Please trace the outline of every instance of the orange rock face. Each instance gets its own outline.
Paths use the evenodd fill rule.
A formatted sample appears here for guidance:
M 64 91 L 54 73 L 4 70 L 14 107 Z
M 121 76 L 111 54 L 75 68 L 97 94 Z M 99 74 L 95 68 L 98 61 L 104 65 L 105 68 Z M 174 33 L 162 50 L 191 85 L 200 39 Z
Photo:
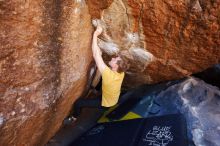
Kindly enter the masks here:
M 36 0 L 34 1 L 0 1 L 0 92 L 0 145 L 3 146 L 15 145 L 19 146 L 26 145 L 44 145 L 55 133 L 59 128 L 64 118 L 68 113 L 74 100 L 81 95 L 87 80 L 87 73 L 89 69 L 89 65 L 92 61 L 91 44 L 91 34 L 93 29 L 91 25 L 91 20 L 86 3 L 67 1 L 60 3 L 53 1 Z
M 102 49 L 106 51 L 104 54 L 109 58 L 109 52 L 113 48 L 127 57 L 131 63 L 131 67 L 127 74 L 124 85 L 130 87 L 145 83 L 154 83 L 167 80 L 176 79 L 201 71 L 211 66 L 220 62 L 220 0 L 205 1 L 199 0 L 190 1 L 184 0 L 175 1 L 151 0 L 70 0 L 63 1 L 41 0 L 29 1 L 17 0 L 11 1 L 1 0 L 0 3 L 0 145 L 44 145 L 55 133 L 59 128 L 64 118 L 68 113 L 72 104 L 82 93 L 87 81 L 87 73 L 90 68 L 89 65 L 92 61 L 91 42 L 93 29 L 91 19 L 100 19 L 104 27 L 104 32 L 100 39 L 102 42 Z
M 132 66 L 125 82 L 126 87 L 145 83 L 154 83 L 166 80 L 177 79 L 205 69 L 208 67 L 220 62 L 220 18 L 220 0 L 208 1 L 198 1 L 200 0 L 190 1 L 183 0 L 177 1 L 164 1 L 160 0 L 158 1 L 152 0 L 148 1 L 140 0 L 114 0 L 108 8 L 104 9 L 100 15 L 92 14 L 92 18 L 100 18 L 105 24 L 105 33 L 102 37 L 102 40 L 116 44 L 120 51 L 128 51 L 131 57 Z M 153 55 L 153 61 L 145 64 L 140 62 L 142 56 L 138 54 L 136 55 L 132 54 L 132 49 L 139 48 Z M 96 5 L 90 5 L 89 8 L 95 9 L 100 6 L 97 0 Z

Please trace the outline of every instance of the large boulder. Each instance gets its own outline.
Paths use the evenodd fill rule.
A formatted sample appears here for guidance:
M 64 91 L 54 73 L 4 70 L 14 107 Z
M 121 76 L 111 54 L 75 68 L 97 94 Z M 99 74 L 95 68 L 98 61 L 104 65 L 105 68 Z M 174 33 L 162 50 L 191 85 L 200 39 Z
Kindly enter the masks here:
M 217 87 L 210 85 L 199 79 L 195 78 L 189 78 L 185 80 L 162 91 L 154 97 L 154 101 L 158 104 L 153 104 L 151 108 L 152 111 L 159 111 L 153 116 L 158 116 L 170 114 L 179 113 L 183 114 L 186 120 L 187 124 L 187 131 L 188 139 L 191 145 L 193 145 L 192 142 L 197 146 L 219 146 L 220 141 L 219 136 L 220 138 L 220 108 L 219 110 L 220 102 L 220 91 Z
M 88 1 L 90 12 L 94 20 L 96 18 L 101 20 L 105 28 L 105 31 L 101 39 L 104 41 L 103 50 L 108 47 L 117 48 L 122 52 L 128 52 L 128 57 L 131 61 L 131 67 L 125 81 L 126 86 L 132 86 L 144 83 L 154 83 L 166 80 L 177 79 L 186 76 L 193 74 L 191 73 L 199 72 L 211 66 L 220 62 L 220 16 L 220 0 L 209 1 L 201 0 L 186 0 L 174 1 L 150 0 L 146 1 L 142 0 L 108 0 L 102 1 L 98 0 Z M 149 53 L 153 56 L 153 60 L 148 58 Z M 100 12 L 100 8 L 105 8 L 104 10 Z M 111 54 L 110 50 L 105 53 Z
M 15 1 L 0 1 L 0 92 L 0 146 L 25 145 L 44 145 L 54 134 L 59 128 L 64 118 L 68 113 L 73 103 L 81 94 L 85 87 L 87 80 L 87 74 L 92 60 L 91 45 L 91 34 L 93 29 L 91 25 L 91 20 L 86 3 L 67 1 L 60 2 L 49 0 L 37 0 L 31 1 L 17 0 Z
M 30 1 L 26 0 L 16 0 L 12 1 L 0 0 L 0 145 L 44 145 L 55 133 L 59 128 L 64 118 L 68 113 L 73 103 L 82 93 L 86 85 L 92 59 L 91 42 L 93 28 L 91 23 L 92 19 L 98 19 L 100 23 L 104 26 L 104 32 L 99 41 L 100 45 L 105 52 L 105 61 L 116 52 L 120 52 L 131 61 L 131 67 L 127 74 L 124 86 L 133 87 L 140 84 L 147 83 L 154 83 L 162 81 L 180 78 L 205 69 L 220 62 L 219 38 L 220 34 L 219 30 L 220 18 L 220 0 L 207 1 L 203 0 L 158 1 L 152 0 L 147 1 L 141 0 L 68 0 L 65 1 L 41 0 Z

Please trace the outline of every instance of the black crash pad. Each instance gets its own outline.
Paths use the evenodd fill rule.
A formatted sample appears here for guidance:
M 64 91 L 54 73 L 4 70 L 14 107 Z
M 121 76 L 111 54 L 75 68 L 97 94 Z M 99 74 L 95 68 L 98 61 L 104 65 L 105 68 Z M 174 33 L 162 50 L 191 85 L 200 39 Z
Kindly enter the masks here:
M 168 115 L 164 116 L 147 118 L 135 119 L 131 120 L 114 122 L 110 122 L 98 124 L 79 138 L 75 142 L 70 145 L 73 146 L 187 146 L 186 125 L 185 120 L 183 116 L 179 114 Z
M 108 114 L 105 116 L 111 121 L 118 120 L 122 118 L 124 116 L 130 111 L 134 108 L 133 107 L 139 103 L 141 99 L 137 98 L 131 98 L 133 99 L 129 99 L 118 106 L 118 107 Z

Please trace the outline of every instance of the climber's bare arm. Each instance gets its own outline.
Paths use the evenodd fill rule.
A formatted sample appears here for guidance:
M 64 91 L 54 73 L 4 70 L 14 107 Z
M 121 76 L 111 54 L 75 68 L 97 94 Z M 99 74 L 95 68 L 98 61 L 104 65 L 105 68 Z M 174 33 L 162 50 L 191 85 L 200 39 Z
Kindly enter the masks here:
M 104 71 L 105 67 L 107 67 L 103 60 L 102 55 L 102 53 L 97 43 L 97 38 L 102 32 L 102 28 L 99 26 L 97 26 L 97 28 L 93 35 L 93 39 L 92 46 L 93 56 L 94 58 L 99 71 L 102 73 Z

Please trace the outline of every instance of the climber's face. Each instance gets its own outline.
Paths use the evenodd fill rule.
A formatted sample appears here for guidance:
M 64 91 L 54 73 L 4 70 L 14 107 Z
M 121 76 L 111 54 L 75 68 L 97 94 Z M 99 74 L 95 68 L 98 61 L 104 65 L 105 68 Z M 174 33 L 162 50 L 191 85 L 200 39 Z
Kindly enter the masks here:
M 112 61 L 109 61 L 109 64 L 111 68 L 115 71 L 117 71 L 118 67 L 118 66 L 117 62 L 122 59 L 119 57 L 114 57 L 110 60 Z

